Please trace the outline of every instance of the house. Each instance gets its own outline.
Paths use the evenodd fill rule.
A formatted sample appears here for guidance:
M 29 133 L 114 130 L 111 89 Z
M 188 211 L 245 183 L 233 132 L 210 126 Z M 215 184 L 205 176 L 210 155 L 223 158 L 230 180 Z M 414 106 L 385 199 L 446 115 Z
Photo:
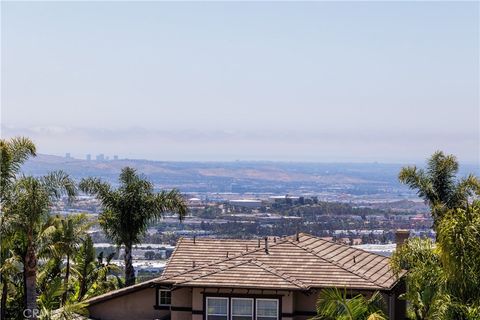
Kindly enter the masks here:
M 310 318 L 316 314 L 316 302 L 321 288 L 345 288 L 349 295 L 363 294 L 367 296 L 380 290 L 386 305 L 386 311 L 390 319 L 405 319 L 405 302 L 397 297 L 406 290 L 402 278 L 404 272 L 395 275 L 389 264 L 389 258 L 345 245 L 333 242 L 307 234 L 301 233 L 293 236 L 280 238 L 271 237 L 260 240 L 242 240 L 202 238 L 181 238 L 161 277 L 123 289 L 117 290 L 88 300 L 88 307 L 91 319 L 106 320 L 120 319 L 147 320 L 157 319 L 188 320 L 302 320 Z

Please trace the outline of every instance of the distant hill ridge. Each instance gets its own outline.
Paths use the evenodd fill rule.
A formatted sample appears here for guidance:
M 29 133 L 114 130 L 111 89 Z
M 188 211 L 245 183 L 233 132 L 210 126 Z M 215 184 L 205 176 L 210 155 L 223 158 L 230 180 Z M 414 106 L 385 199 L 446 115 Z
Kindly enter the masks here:
M 320 188 L 333 185 L 392 185 L 399 186 L 396 176 L 403 165 L 399 164 L 364 163 L 315 163 L 251 161 L 217 162 L 180 162 L 125 159 L 100 161 L 69 158 L 44 154 L 40 154 L 26 162 L 23 168 L 24 174 L 41 175 L 54 170 L 64 170 L 76 179 L 88 176 L 96 176 L 110 181 L 115 182 L 121 169 L 126 166 L 134 167 L 140 172 L 144 174 L 155 183 L 165 186 L 203 188 L 207 190 L 210 185 L 217 185 L 220 191 L 230 191 L 231 184 L 265 183 L 270 184 L 273 189 L 276 183 L 283 186 L 293 187 L 298 186 L 316 187 Z M 465 168 L 468 173 L 475 168 Z

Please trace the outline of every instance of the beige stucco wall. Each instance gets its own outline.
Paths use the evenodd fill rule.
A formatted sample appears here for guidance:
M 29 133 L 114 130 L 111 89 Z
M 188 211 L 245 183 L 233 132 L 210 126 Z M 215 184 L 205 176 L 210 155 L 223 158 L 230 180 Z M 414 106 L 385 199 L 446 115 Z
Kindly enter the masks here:
M 156 293 L 154 288 L 147 288 L 98 303 L 88 307 L 89 312 L 91 317 L 100 320 L 146 320 L 159 319 L 168 314 L 169 310 L 156 310 L 154 309 Z
M 177 308 L 185 308 L 187 309 L 182 311 L 180 310 L 171 310 L 171 320 L 192 320 L 192 291 L 194 291 L 190 288 L 179 288 L 172 291 L 172 309 Z
M 309 295 L 307 295 L 301 292 L 295 292 L 294 295 L 294 307 L 295 311 L 306 311 L 310 312 L 316 310 L 316 303 L 318 296 L 318 292 L 315 292 Z
M 318 292 L 314 292 L 308 295 L 301 292 L 295 292 L 293 298 L 294 312 L 316 312 L 316 303 L 318 296 Z M 304 320 L 312 318 L 312 316 L 306 315 L 299 315 L 297 314 L 294 318 L 294 320 Z

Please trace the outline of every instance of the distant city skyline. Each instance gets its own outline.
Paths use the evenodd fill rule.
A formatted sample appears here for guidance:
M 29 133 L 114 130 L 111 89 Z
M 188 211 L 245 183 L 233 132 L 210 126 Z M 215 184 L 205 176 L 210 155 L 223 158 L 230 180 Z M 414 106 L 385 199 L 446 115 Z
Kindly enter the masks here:
M 479 2 L 245 2 L 188 3 L 184 2 L 2 2 L 1 137 L 20 135 L 31 136 L 41 153 L 84 158 L 90 153 L 92 160 L 99 154 L 149 160 L 213 161 L 256 160 L 334 162 L 421 162 L 436 150 L 455 154 L 462 162 L 479 163 L 480 151 L 479 73 Z

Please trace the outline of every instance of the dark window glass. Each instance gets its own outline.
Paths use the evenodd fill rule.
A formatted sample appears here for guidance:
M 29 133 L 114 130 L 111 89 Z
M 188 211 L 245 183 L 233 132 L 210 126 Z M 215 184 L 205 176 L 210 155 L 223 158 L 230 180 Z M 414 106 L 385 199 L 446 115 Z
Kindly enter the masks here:
M 171 292 L 170 290 L 166 290 L 160 289 L 159 292 L 159 296 L 158 294 L 159 299 L 158 304 L 161 305 L 171 305 Z
M 253 299 L 245 298 L 232 298 L 231 301 L 232 313 L 231 311 L 232 319 L 233 320 L 252 320 L 253 318 Z
M 207 300 L 207 320 L 228 320 L 228 298 L 222 298 L 208 297 Z
M 278 300 L 274 299 L 258 299 L 256 300 L 257 306 L 257 313 L 256 320 L 274 320 L 278 319 Z

